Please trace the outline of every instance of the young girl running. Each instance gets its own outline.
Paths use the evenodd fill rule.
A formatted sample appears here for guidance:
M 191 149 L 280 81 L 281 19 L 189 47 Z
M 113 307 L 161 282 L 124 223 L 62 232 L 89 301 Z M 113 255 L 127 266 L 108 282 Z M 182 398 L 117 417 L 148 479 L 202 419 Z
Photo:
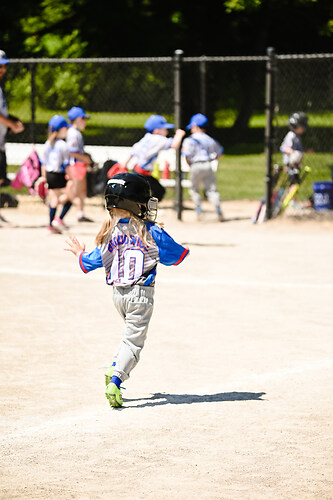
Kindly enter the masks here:
M 45 144 L 44 155 L 42 167 L 42 174 L 47 180 L 49 191 L 49 224 L 47 228 L 50 233 L 57 233 L 61 232 L 60 228 L 65 226 L 63 219 L 70 208 L 72 204 L 67 193 L 65 190 L 67 182 L 65 175 L 65 170 L 69 163 L 69 150 L 65 141 L 68 125 L 64 117 L 60 115 L 54 115 L 48 123 L 49 129 L 48 139 Z M 63 207 L 59 217 L 56 217 L 57 208 L 60 203 Z
M 129 378 L 131 372 L 138 362 L 146 338 L 149 322 L 152 316 L 154 299 L 154 288 L 157 264 L 160 262 L 165 265 L 179 265 L 190 251 L 176 242 L 160 227 L 155 222 L 157 211 L 157 199 L 152 197 L 149 184 L 143 176 L 131 172 L 117 175 L 108 181 L 105 193 L 107 217 L 96 237 L 96 248 L 90 253 L 85 252 L 85 247 L 73 235 L 67 240 L 68 250 L 78 257 L 81 269 L 85 273 L 104 266 L 106 274 L 106 284 L 113 286 L 113 299 L 116 308 L 125 321 L 125 328 L 122 340 L 114 356 L 112 366 L 106 371 L 106 396 L 112 408 L 122 406 L 123 402 L 120 387 L 121 383 Z

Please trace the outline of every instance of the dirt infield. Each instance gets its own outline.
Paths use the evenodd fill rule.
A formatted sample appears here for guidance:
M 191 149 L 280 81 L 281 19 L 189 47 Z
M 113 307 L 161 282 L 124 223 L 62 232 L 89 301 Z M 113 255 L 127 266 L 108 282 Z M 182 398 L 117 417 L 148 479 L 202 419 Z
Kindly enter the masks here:
M 228 222 L 218 225 L 210 212 L 201 223 L 196 222 L 193 211 L 185 210 L 183 224 L 177 221 L 174 212 L 164 205 L 159 216 L 173 236 L 190 247 L 191 255 L 179 268 L 159 266 L 154 313 L 140 363 L 125 384 L 123 410 L 111 410 L 104 396 L 103 370 L 109 363 L 122 331 L 122 323 L 112 304 L 111 289 L 105 285 L 102 269 L 84 276 L 74 257 L 64 252 L 64 236 L 46 235 L 47 208 L 28 197 L 22 199 L 18 209 L 5 209 L 0 212 L 17 227 L 0 228 L 1 326 L 1 464 L 0 495 L 2 499 L 259 499 L 333 499 L 332 394 L 333 221 L 328 219 L 297 221 L 286 218 L 259 226 L 250 225 L 255 203 L 231 202 L 223 204 Z M 78 225 L 72 212 L 68 218 L 72 231 L 91 248 L 98 227 L 104 216 L 103 209 L 92 200 L 88 212 L 98 223 Z

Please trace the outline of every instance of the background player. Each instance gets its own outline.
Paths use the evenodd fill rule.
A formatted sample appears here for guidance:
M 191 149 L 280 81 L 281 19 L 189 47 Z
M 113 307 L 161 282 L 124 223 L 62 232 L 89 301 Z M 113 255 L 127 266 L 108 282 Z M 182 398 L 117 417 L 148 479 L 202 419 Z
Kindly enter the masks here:
M 10 180 L 7 177 L 7 162 L 5 148 L 7 130 L 9 129 L 16 134 L 21 132 L 24 130 L 24 126 L 21 121 L 12 119 L 9 115 L 8 109 L 4 94 L 2 89 L 0 86 L 0 186 L 7 186 L 10 184 Z M 0 49 L 0 80 L 3 78 L 7 70 L 7 65 L 9 61 L 4 51 Z M 0 214 L 0 222 L 7 222 Z
M 160 201 L 164 198 L 165 188 L 151 175 L 153 171 L 154 163 L 157 158 L 160 151 L 170 149 L 178 149 L 186 132 L 180 129 L 176 130 L 174 138 L 167 138 L 168 130 L 175 126 L 167 122 L 163 116 L 159 115 L 151 115 L 143 125 L 147 132 L 143 138 L 132 147 L 131 155 L 124 164 L 125 168 L 134 156 L 137 162 L 134 168 L 134 172 L 145 175 L 151 187 L 152 195 Z
M 8 185 L 11 183 L 7 178 L 7 166 L 5 150 L 5 141 L 6 135 L 8 128 L 15 134 L 22 132 L 24 129 L 24 125 L 20 121 L 16 119 L 12 119 L 9 115 L 8 109 L 4 94 L 2 89 L 0 86 L 0 185 Z M 0 49 L 0 79 L 3 78 L 7 70 L 7 65 L 9 61 L 4 51 Z
M 54 115 L 48 123 L 49 129 L 48 139 L 45 144 L 42 168 L 42 174 L 46 179 L 48 184 L 49 206 L 49 224 L 47 228 L 50 233 L 57 233 L 61 232 L 61 227 L 64 226 L 63 219 L 70 208 L 72 204 L 67 191 L 65 191 L 67 181 L 65 171 L 69 163 L 69 148 L 64 140 L 66 137 L 68 126 L 66 119 L 60 115 Z M 64 205 L 59 217 L 55 217 L 57 208 L 60 203 Z
M 96 248 L 90 253 L 85 252 L 85 247 L 73 236 L 67 240 L 68 250 L 78 257 L 81 268 L 85 273 L 100 267 L 105 267 L 107 284 L 113 286 L 113 297 L 116 308 L 125 321 L 125 328 L 122 340 L 114 357 L 113 363 L 106 373 L 106 395 L 112 407 L 117 407 L 123 404 L 120 388 L 121 382 L 127 379 L 139 360 L 140 353 L 144 345 L 149 323 L 153 310 L 154 287 L 157 262 L 170 266 L 180 264 L 190 251 L 176 242 L 160 227 L 154 223 L 157 211 L 157 200 L 151 197 L 150 187 L 145 177 L 134 173 L 124 173 L 117 175 L 108 181 L 105 193 L 106 205 L 108 215 L 96 238 Z
M 220 158 L 222 156 L 224 149 L 218 142 L 205 133 L 205 128 L 209 122 L 205 115 L 199 113 L 192 116 L 189 123 L 186 128 L 191 131 L 191 136 L 185 139 L 183 143 L 182 152 L 190 166 L 190 177 L 192 185 L 191 192 L 192 199 L 195 205 L 198 218 L 199 220 L 202 214 L 200 189 L 203 188 L 210 202 L 214 205 L 219 221 L 223 222 L 224 218 L 222 212 L 219 193 L 216 187 L 216 178 L 212 166 L 212 160 Z
M 70 163 L 69 172 L 70 178 L 69 187 L 71 194 L 71 198 L 75 201 L 77 200 L 78 207 L 77 218 L 78 222 L 91 222 L 93 221 L 84 215 L 84 202 L 87 195 L 87 181 L 86 179 L 87 167 L 93 164 L 91 156 L 84 152 L 84 140 L 81 132 L 86 128 L 87 120 L 90 116 L 80 107 L 72 107 L 67 114 L 71 125 L 68 130 L 66 140 L 69 147 L 70 155 Z
M 303 112 L 294 112 L 289 118 L 288 122 L 290 130 L 285 136 L 281 145 L 280 150 L 283 154 L 283 162 L 288 170 L 288 175 L 290 186 L 290 188 L 300 183 L 300 174 L 301 164 L 304 152 L 304 151 L 301 139 L 301 135 L 305 132 L 308 125 L 308 120 L 307 115 Z

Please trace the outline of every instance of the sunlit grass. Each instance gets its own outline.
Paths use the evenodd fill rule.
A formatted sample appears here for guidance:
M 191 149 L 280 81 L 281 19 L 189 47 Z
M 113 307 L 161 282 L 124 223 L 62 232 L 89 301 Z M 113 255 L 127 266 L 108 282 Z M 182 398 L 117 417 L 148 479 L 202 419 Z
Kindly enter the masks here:
M 217 185 L 222 198 L 226 200 L 249 199 L 260 199 L 265 192 L 265 154 L 252 154 L 250 155 L 226 155 L 220 160 L 217 172 Z M 331 180 L 331 173 L 332 155 L 324 153 L 317 153 L 313 154 L 305 154 L 303 164 L 311 167 L 311 172 L 300 189 L 298 199 L 306 199 L 312 194 L 312 183 L 319 181 Z M 274 160 L 281 165 L 282 158 L 280 154 L 274 156 Z M 8 166 L 8 172 L 15 172 L 20 166 Z M 172 188 L 167 192 L 170 199 L 174 194 Z M 184 189 L 185 198 L 189 197 L 188 190 Z M 5 189 L 15 195 L 15 191 L 10 188 Z M 25 194 L 29 191 L 26 188 L 19 192 Z
M 87 108 L 85 111 L 91 115 L 89 122 L 89 127 L 98 128 L 108 127 L 115 128 L 142 128 L 147 118 L 152 114 L 157 113 L 156 109 L 150 112 L 138 113 L 91 112 Z M 228 128 L 232 127 L 237 116 L 237 111 L 232 109 L 224 109 L 215 112 L 214 125 L 219 128 Z M 333 127 L 333 111 L 327 111 L 322 113 L 307 113 L 309 118 L 309 126 L 316 127 Z M 27 101 L 17 103 L 11 103 L 10 109 L 12 114 L 17 115 L 25 123 L 31 122 L 31 116 L 30 103 Z M 36 106 L 35 119 L 36 123 L 47 124 L 51 117 L 56 114 L 60 114 L 66 117 L 66 111 L 62 110 L 49 110 Z M 251 118 L 249 124 L 250 128 L 265 128 L 265 114 L 255 113 Z M 275 125 L 279 127 L 286 127 L 288 120 L 288 115 L 278 115 L 275 119 Z M 173 115 L 164 115 L 169 122 L 173 122 Z M 91 131 L 91 135 L 100 133 L 100 129 Z

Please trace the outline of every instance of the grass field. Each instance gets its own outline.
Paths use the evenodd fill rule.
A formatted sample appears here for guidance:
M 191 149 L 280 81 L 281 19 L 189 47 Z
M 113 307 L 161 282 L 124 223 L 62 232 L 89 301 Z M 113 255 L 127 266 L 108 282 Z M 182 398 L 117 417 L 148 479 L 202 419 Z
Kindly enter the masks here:
M 260 199 L 265 191 L 265 153 L 257 154 L 259 144 L 246 144 L 238 143 L 228 147 L 228 153 L 221 159 L 217 175 L 217 182 L 222 198 L 226 200 L 243 199 Z M 87 138 L 86 143 L 89 143 L 89 138 L 105 135 L 106 129 L 140 129 L 151 113 L 130 113 L 92 112 L 88 127 L 84 133 Z M 325 153 L 305 154 L 304 165 L 310 165 L 311 173 L 302 187 L 298 195 L 299 199 L 306 199 L 311 195 L 313 182 L 331 179 L 330 166 L 333 162 L 333 154 Z M 228 128 L 232 127 L 236 117 L 236 110 L 228 109 L 215 112 L 215 127 Z M 333 111 L 328 111 L 321 114 L 309 113 L 309 123 L 314 127 L 322 127 L 326 128 L 333 127 Z M 14 115 L 18 115 L 24 123 L 31 120 L 30 102 L 24 102 L 13 104 L 11 111 Z M 36 124 L 46 124 L 53 114 L 67 114 L 62 110 L 50 110 L 36 106 Z M 263 128 L 265 124 L 265 115 L 258 113 L 252 116 L 249 124 L 250 128 Z M 276 126 L 286 127 L 287 115 L 278 115 Z M 280 164 L 282 160 L 281 154 L 277 154 L 273 157 L 275 162 Z M 168 189 L 167 198 L 173 198 L 174 190 Z M 173 120 L 173 115 L 165 115 L 169 122 Z M 186 189 L 184 193 L 185 200 L 190 196 Z M 19 167 L 11 166 L 9 170 L 14 171 Z
M 226 200 L 247 199 L 260 199 L 263 195 L 265 191 L 265 155 L 263 154 L 243 155 L 239 156 L 235 155 L 225 155 L 220 161 L 217 173 L 217 181 L 218 189 L 221 194 L 222 199 Z M 312 170 L 310 174 L 301 188 L 298 196 L 300 200 L 305 200 L 311 195 L 313 182 L 331 179 L 331 175 L 330 166 L 333 162 L 332 154 L 324 153 L 306 154 L 304 160 L 304 165 L 309 165 Z M 169 199 L 174 197 L 174 189 L 168 189 L 167 196 Z M 9 172 L 14 172 L 20 167 L 16 166 L 9 166 Z M 275 160 L 277 163 L 281 163 L 281 155 L 276 155 Z M 189 196 L 188 190 L 184 190 L 184 198 L 188 200 Z M 22 194 L 27 194 L 28 190 L 24 188 L 19 192 Z M 10 188 L 6 188 L 7 192 L 17 193 Z
M 126 113 L 104 112 L 91 112 L 87 110 L 91 117 L 89 121 L 89 127 L 84 133 L 89 134 L 97 133 L 94 127 L 133 128 L 141 128 L 146 120 L 154 111 L 142 113 Z M 237 115 L 237 111 L 232 109 L 216 110 L 214 124 L 216 128 L 232 127 Z M 308 113 L 310 127 L 333 127 L 333 111 L 329 110 L 323 113 Z M 25 101 L 11 104 L 11 113 L 18 116 L 25 123 L 30 122 L 31 116 L 30 102 Z M 36 105 L 35 116 L 36 124 L 48 123 L 49 119 L 55 114 L 59 114 L 66 115 L 66 111 L 57 109 L 53 110 L 43 108 Z M 249 124 L 249 128 L 264 128 L 266 119 L 264 113 L 255 113 L 251 118 Z M 288 115 L 278 115 L 276 122 L 276 126 L 285 127 L 288 120 Z M 164 114 L 168 121 L 173 121 L 173 115 Z

